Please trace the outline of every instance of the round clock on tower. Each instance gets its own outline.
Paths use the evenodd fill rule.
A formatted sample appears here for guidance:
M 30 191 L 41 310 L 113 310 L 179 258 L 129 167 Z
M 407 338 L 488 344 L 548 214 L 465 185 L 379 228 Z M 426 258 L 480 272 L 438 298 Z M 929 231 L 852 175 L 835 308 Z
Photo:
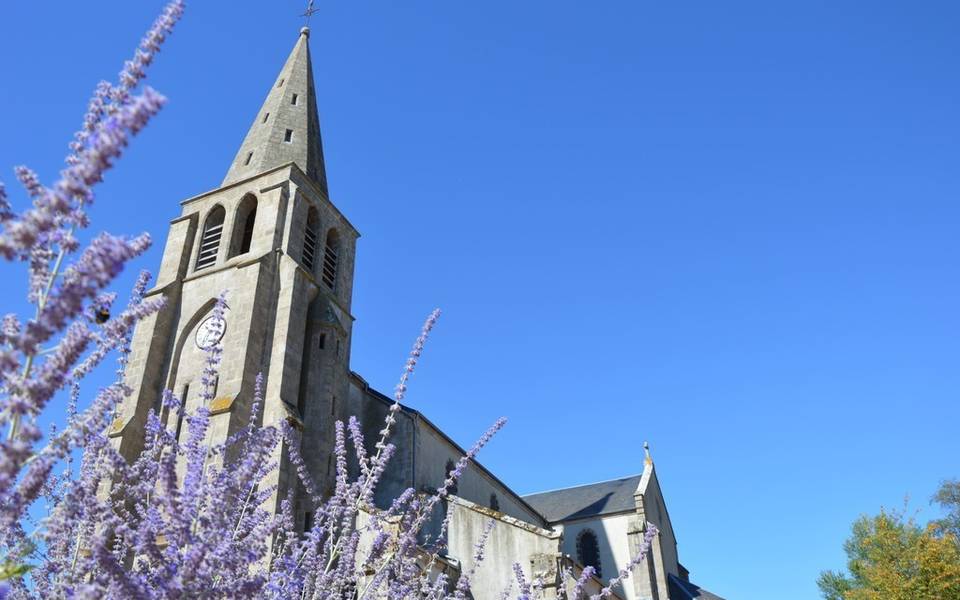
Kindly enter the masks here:
M 204 350 L 210 348 L 221 341 L 225 333 L 226 327 L 226 323 L 225 318 L 218 318 L 214 316 L 210 316 L 201 322 L 197 329 L 195 340 L 198 347 Z

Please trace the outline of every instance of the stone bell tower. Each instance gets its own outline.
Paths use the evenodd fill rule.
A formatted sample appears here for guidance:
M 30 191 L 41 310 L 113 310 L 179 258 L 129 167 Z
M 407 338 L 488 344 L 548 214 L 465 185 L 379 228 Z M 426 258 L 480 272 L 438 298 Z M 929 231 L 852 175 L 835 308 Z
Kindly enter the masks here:
M 205 346 L 222 343 L 223 355 L 215 398 L 208 407 L 211 412 L 210 442 L 219 443 L 247 424 L 256 376 L 261 372 L 265 380 L 264 425 L 287 420 L 301 430 L 301 449 L 316 482 L 329 482 L 334 420 L 344 417 L 350 375 L 349 360 L 352 324 L 351 301 L 357 231 L 329 200 L 309 46 L 309 28 L 303 28 L 293 49 L 270 89 L 220 187 L 181 202 L 181 214 L 171 222 L 157 282 L 148 295 L 164 295 L 167 307 L 137 325 L 126 380 L 132 389 L 109 433 L 115 445 L 129 461 L 143 448 L 144 427 L 149 412 L 158 411 L 167 428 L 185 437 L 187 427 L 176 417 L 160 409 L 162 391 L 169 389 L 184 400 L 187 413 L 199 407 Z M 281 467 L 275 476 L 281 498 L 297 479 L 280 449 Z M 226 294 L 225 324 L 211 323 L 213 306 L 220 293 Z

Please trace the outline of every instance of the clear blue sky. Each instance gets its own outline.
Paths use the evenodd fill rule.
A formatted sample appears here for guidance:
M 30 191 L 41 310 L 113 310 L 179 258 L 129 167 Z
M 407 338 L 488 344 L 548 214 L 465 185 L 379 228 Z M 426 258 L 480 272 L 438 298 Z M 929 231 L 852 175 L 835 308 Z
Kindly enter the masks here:
M 960 210 L 960 75 L 960 4 L 949 2 L 578 1 L 374 2 L 320 2 L 311 37 L 332 199 L 361 231 L 354 302 L 354 369 L 383 391 L 390 391 L 422 318 L 436 305 L 446 312 L 412 386 L 409 402 L 466 445 L 500 414 L 511 420 L 482 460 L 521 493 L 623 476 L 642 469 L 642 440 L 650 440 L 677 533 L 681 559 L 700 584 L 733 600 L 814 599 L 817 572 L 844 564 L 841 545 L 856 515 L 900 504 L 906 494 L 922 509 L 941 478 L 959 476 Z M 179 201 L 217 186 L 298 33 L 302 2 L 195 2 L 149 75 L 149 82 L 172 100 L 101 187 L 94 229 L 154 234 L 158 244 L 139 264 L 154 270 Z M 156 1 L 88 3 L 7 2 L 0 23 L 0 161 L 8 188 L 15 188 L 10 166 L 26 162 L 51 181 L 96 81 L 114 76 L 161 5 Z M 12 281 L 3 293 L 6 306 L 20 301 Z

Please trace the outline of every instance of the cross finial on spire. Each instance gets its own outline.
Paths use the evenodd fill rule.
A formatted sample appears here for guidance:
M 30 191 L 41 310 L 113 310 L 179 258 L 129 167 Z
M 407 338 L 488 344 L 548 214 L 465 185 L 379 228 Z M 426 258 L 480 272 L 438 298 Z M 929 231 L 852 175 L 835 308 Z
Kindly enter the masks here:
M 305 19 L 305 27 L 309 27 L 310 17 L 320 9 L 314 8 L 314 0 L 309 0 L 306 11 L 302 15 Z
M 650 452 L 650 448 L 649 444 L 646 440 L 643 445 L 645 454 L 645 461 L 648 463 L 652 463 L 652 460 Z
M 289 163 L 294 163 L 326 193 L 327 189 L 315 89 L 309 47 L 309 28 L 303 27 L 295 44 L 277 77 L 270 86 L 267 95 L 233 161 L 222 185 L 226 185 L 255 176 Z

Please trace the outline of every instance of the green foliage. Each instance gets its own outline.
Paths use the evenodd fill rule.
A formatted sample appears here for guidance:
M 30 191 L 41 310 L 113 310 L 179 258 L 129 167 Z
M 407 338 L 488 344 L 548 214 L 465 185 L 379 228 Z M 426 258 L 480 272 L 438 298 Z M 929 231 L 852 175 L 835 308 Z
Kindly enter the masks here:
M 872 517 L 862 516 L 853 524 L 851 536 L 844 544 L 848 573 L 822 572 L 818 580 L 818 585 L 825 600 L 960 600 L 960 540 L 955 533 L 960 522 L 960 485 L 956 482 L 944 482 L 934 499 L 948 513 L 945 518 L 922 526 L 902 512 L 881 510 L 880 514 Z
M 823 596 L 827 600 L 844 600 L 847 592 L 851 591 L 855 584 L 851 579 L 842 573 L 831 571 L 823 571 L 818 580 L 818 585 Z
M 945 517 L 933 522 L 939 532 L 952 534 L 955 540 L 960 541 L 960 480 L 948 480 L 941 483 L 941 486 L 932 499 L 932 502 L 939 504 L 946 513 Z
M 0 565 L 0 581 L 22 577 L 35 567 L 31 565 L 17 563 L 13 562 L 5 562 Z
M 4 581 L 21 577 L 34 568 L 34 565 L 30 565 L 23 562 L 30 553 L 34 551 L 35 547 L 28 539 L 16 552 L 11 553 L 7 558 L 0 563 L 0 581 Z

